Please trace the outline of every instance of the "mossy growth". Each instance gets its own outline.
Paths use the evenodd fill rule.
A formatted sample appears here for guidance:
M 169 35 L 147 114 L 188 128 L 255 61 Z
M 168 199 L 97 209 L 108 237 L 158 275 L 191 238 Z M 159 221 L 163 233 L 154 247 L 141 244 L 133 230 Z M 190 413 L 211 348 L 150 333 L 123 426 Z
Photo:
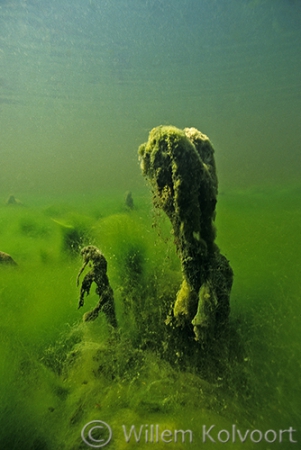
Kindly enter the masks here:
M 75 257 L 79 254 L 81 248 L 90 243 L 91 243 L 91 224 L 92 222 L 90 218 L 76 214 L 72 214 L 62 218 L 56 219 L 51 219 L 59 226 L 61 233 L 61 250 L 63 254 L 68 256 Z
M 154 244 L 154 240 L 158 238 L 156 232 L 149 230 L 150 218 L 136 210 L 129 213 L 115 214 L 100 220 L 95 230 L 96 240 L 100 246 L 101 250 L 108 260 L 108 275 L 111 284 L 114 289 L 114 295 L 117 321 L 121 329 L 137 347 L 159 348 L 162 343 L 165 328 L 164 320 L 169 310 L 170 301 L 176 290 L 170 288 L 171 282 L 166 276 L 164 264 L 157 265 L 159 253 L 163 258 L 166 253 L 166 249 L 162 242 Z M 169 293 L 171 289 L 173 294 Z
M 117 325 L 113 292 L 112 288 L 111 288 L 107 274 L 107 262 L 104 256 L 97 247 L 90 245 L 85 247 L 80 251 L 83 258 L 83 264 L 77 277 L 77 284 L 79 284 L 79 280 L 82 273 L 89 263 L 92 269 L 84 276 L 81 286 L 79 303 L 78 308 L 81 308 L 84 304 L 85 295 L 89 295 L 92 283 L 96 283 L 96 292 L 99 297 L 99 301 L 94 309 L 84 315 L 84 321 L 92 321 L 96 319 L 101 311 L 104 312 L 111 326 L 116 327 Z
M 19 225 L 19 230 L 22 235 L 32 238 L 48 238 L 52 230 L 49 224 L 43 222 L 38 220 L 34 217 L 33 216 L 28 214 L 20 218 Z
M 232 270 L 226 258 L 221 254 L 215 242 L 216 233 L 214 224 L 218 185 L 214 156 L 214 150 L 207 136 L 193 128 L 178 129 L 172 126 L 159 126 L 151 131 L 147 142 L 139 146 L 139 158 L 143 175 L 150 181 L 152 189 L 154 206 L 163 210 L 171 222 L 177 252 L 181 262 L 183 281 L 181 288 L 178 292 L 172 313 L 166 323 L 183 328 L 187 335 L 193 335 L 195 339 L 204 345 L 220 332 L 221 327 L 227 323 L 229 312 L 229 299 L 233 275 Z

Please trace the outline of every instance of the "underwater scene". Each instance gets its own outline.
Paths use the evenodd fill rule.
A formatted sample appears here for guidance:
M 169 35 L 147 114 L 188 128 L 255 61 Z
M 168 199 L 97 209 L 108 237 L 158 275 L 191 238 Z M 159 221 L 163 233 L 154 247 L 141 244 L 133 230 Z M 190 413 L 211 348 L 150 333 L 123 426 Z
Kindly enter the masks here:
M 301 74 L 301 3 L 297 0 L 9 0 L 0 0 L 0 313 L 0 450 L 166 449 L 298 449 L 301 444 L 301 296 L 301 180 Z

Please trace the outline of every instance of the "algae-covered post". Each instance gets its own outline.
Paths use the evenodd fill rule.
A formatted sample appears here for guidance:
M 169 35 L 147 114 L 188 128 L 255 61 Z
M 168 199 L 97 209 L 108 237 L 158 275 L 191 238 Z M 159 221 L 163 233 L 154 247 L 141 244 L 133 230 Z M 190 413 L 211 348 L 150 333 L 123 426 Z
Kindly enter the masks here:
M 80 251 L 83 258 L 83 264 L 77 276 L 77 285 L 79 285 L 79 279 L 82 273 L 88 264 L 90 264 L 91 269 L 85 276 L 82 282 L 78 307 L 79 308 L 84 305 L 84 299 L 85 295 L 89 295 L 90 289 L 93 282 L 97 285 L 96 292 L 99 297 L 99 301 L 95 308 L 91 311 L 86 313 L 84 316 L 84 321 L 91 321 L 96 319 L 101 311 L 105 313 L 109 323 L 114 327 L 118 326 L 115 313 L 115 309 L 113 291 L 110 285 L 107 273 L 107 262 L 104 256 L 97 247 L 90 245 L 85 247 Z
M 172 126 L 160 126 L 150 131 L 148 141 L 139 147 L 139 159 L 143 175 L 151 182 L 154 206 L 163 210 L 169 218 L 172 225 L 176 248 L 181 262 L 183 279 L 181 287 L 177 294 L 173 309 L 173 316 L 167 320 L 194 333 L 195 339 L 203 343 L 208 339 L 217 335 L 218 331 L 227 323 L 230 309 L 229 300 L 233 277 L 233 273 L 228 261 L 220 252 L 214 241 L 216 234 L 214 224 L 218 185 L 214 157 L 214 150 L 207 136 L 194 128 L 186 128 L 182 130 Z

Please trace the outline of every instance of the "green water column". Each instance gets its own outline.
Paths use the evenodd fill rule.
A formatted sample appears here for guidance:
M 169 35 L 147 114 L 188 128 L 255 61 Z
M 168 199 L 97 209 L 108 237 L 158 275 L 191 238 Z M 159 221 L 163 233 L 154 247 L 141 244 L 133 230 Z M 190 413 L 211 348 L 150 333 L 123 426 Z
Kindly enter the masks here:
M 187 332 L 193 334 L 195 339 L 203 344 L 209 339 L 216 337 L 219 331 L 227 324 L 230 309 L 229 301 L 233 278 L 233 273 L 228 261 L 221 253 L 214 241 L 216 234 L 214 223 L 218 186 L 214 156 L 214 150 L 207 136 L 194 128 L 186 128 L 182 130 L 172 126 L 160 126 L 151 130 L 148 141 L 139 147 L 139 157 L 142 173 L 150 181 L 152 189 L 154 206 L 163 210 L 171 221 L 177 253 L 181 262 L 183 281 L 177 294 L 172 313 L 167 322 L 183 329 Z

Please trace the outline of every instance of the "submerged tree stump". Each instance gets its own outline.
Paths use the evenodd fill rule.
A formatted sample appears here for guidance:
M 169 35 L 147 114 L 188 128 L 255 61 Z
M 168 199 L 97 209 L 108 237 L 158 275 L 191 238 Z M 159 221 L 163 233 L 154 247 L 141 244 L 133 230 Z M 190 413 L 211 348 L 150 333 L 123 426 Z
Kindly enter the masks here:
M 16 266 L 17 264 L 9 254 L 0 251 L 0 264 L 11 265 L 12 265 Z
M 117 322 L 115 312 L 114 297 L 112 288 L 111 288 L 107 274 L 107 262 L 104 256 L 97 247 L 90 245 L 85 247 L 80 251 L 83 258 L 83 264 L 77 276 L 77 285 L 79 285 L 79 280 L 82 273 L 89 263 L 92 269 L 84 276 L 81 286 L 78 308 L 81 308 L 84 304 L 85 295 L 89 295 L 92 283 L 96 283 L 96 293 L 99 297 L 99 301 L 95 308 L 84 315 L 84 321 L 92 321 L 96 319 L 100 312 L 104 312 L 110 325 L 116 328 Z
M 163 210 L 171 221 L 176 248 L 181 264 L 183 280 L 174 303 L 172 315 L 167 319 L 166 323 L 175 323 L 176 326 L 191 330 L 196 340 L 202 343 L 217 333 L 219 329 L 227 323 L 230 310 L 230 294 L 233 278 L 233 273 L 228 261 L 221 253 L 215 242 L 216 232 L 214 224 L 217 198 L 218 184 L 214 156 L 214 150 L 207 136 L 194 128 L 178 129 L 172 126 L 160 126 L 150 131 L 148 141 L 139 147 L 139 157 L 142 173 L 150 182 L 152 189 L 154 206 Z

